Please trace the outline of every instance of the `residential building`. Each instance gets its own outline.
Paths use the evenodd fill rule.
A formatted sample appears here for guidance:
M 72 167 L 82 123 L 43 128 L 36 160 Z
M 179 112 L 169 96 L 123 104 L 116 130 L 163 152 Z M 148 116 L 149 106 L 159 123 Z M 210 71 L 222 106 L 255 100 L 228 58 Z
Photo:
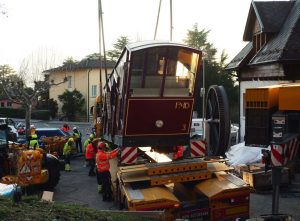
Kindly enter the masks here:
M 252 1 L 248 15 L 243 37 L 243 41 L 249 42 L 234 58 L 225 68 L 230 71 L 236 71 L 238 78 L 240 89 L 240 136 L 242 141 L 245 134 L 245 92 L 246 88 L 250 88 L 270 85 L 282 83 L 300 81 L 300 0 L 295 0 L 291 1 Z
M 59 101 L 58 96 L 62 94 L 67 90 L 72 91 L 76 89 L 82 94 L 85 100 L 86 104 L 85 106 L 86 112 L 85 116 L 76 116 L 77 120 L 84 121 L 90 121 L 91 117 L 90 110 L 94 104 L 96 96 L 100 95 L 100 90 L 102 90 L 105 84 L 105 65 L 102 60 L 102 65 L 99 59 L 85 59 L 77 63 L 68 63 L 58 67 L 44 71 L 46 74 L 50 82 L 58 85 L 54 86 L 49 89 L 49 98 L 52 98 L 57 101 L 58 105 L 58 116 L 60 117 L 64 116 L 61 110 L 63 104 Z M 107 61 L 106 64 L 107 74 L 110 74 L 115 64 L 115 61 Z M 100 88 L 100 69 L 101 71 L 101 80 L 102 84 Z M 63 79 L 67 80 L 63 83 L 60 83 L 65 80 Z
M 13 102 L 5 96 L 1 96 L 3 97 L 0 97 L 0 108 L 5 108 L 3 107 L 10 108 L 15 108 L 15 109 L 23 107 L 22 106 L 22 105 L 18 103 Z

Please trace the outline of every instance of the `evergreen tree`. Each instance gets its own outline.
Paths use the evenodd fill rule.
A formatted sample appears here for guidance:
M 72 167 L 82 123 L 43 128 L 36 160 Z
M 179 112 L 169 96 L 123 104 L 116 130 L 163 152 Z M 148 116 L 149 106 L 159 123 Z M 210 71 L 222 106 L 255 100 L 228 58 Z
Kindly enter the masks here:
M 231 120 L 234 122 L 238 121 L 238 109 L 239 107 L 238 87 L 235 83 L 234 78 L 235 77 L 228 73 L 224 70 L 226 60 L 228 56 L 223 49 L 219 62 L 216 58 L 217 50 L 212 43 L 208 42 L 207 38 L 210 31 L 203 29 L 200 32 L 196 23 L 192 30 L 188 30 L 187 37 L 184 41 L 188 46 L 201 50 L 203 53 L 204 64 L 204 68 L 205 80 L 205 91 L 207 92 L 209 87 L 212 85 L 223 85 L 226 90 L 229 100 L 230 104 Z M 202 78 L 200 84 L 197 88 L 196 95 L 196 103 L 195 107 L 198 113 L 202 116 L 202 99 L 200 96 L 200 90 L 202 86 Z
M 117 39 L 117 43 L 113 44 L 114 49 L 112 50 L 107 51 L 107 56 L 113 61 L 117 61 L 126 45 L 130 42 L 129 38 L 125 36 L 122 36 Z
M 84 109 L 83 108 L 85 103 L 85 99 L 84 99 L 82 94 L 77 90 L 75 89 L 74 91 L 64 90 L 66 91 L 62 94 L 58 96 L 59 101 L 63 103 L 62 107 L 62 111 L 67 118 L 71 121 L 74 121 L 77 113 L 84 113 Z

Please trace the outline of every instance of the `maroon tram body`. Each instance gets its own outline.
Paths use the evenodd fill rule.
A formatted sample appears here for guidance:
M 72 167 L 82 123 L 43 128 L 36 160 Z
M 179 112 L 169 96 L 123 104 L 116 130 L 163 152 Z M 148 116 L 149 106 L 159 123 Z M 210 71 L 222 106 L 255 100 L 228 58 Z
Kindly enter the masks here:
M 157 41 L 147 41 L 131 44 L 125 47 L 114 69 L 108 79 L 105 89 L 104 96 L 105 100 L 104 105 L 104 138 L 121 147 L 136 146 L 145 146 L 160 147 L 176 145 L 188 145 L 190 132 L 191 122 L 195 100 L 195 84 L 199 82 L 200 78 L 202 55 L 201 51 L 177 43 Z

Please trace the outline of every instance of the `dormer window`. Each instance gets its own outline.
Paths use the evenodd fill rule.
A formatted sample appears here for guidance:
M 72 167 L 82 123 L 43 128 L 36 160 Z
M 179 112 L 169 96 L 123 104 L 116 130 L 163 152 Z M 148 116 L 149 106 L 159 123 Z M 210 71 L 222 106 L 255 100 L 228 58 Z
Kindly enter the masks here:
M 266 44 L 267 40 L 267 34 L 265 33 L 258 33 L 254 35 L 253 38 L 253 45 L 255 53 L 256 53 Z

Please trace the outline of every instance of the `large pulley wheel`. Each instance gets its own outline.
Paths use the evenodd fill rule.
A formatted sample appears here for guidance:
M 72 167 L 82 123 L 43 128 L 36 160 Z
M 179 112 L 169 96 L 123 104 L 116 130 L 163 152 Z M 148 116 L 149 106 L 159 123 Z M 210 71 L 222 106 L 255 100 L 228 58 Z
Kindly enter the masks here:
M 208 142 L 207 153 L 208 156 L 223 156 L 228 149 L 229 146 L 230 128 L 229 104 L 226 92 L 223 86 L 214 85 L 209 88 L 206 99 L 206 110 L 205 117 L 207 125 L 206 136 Z

